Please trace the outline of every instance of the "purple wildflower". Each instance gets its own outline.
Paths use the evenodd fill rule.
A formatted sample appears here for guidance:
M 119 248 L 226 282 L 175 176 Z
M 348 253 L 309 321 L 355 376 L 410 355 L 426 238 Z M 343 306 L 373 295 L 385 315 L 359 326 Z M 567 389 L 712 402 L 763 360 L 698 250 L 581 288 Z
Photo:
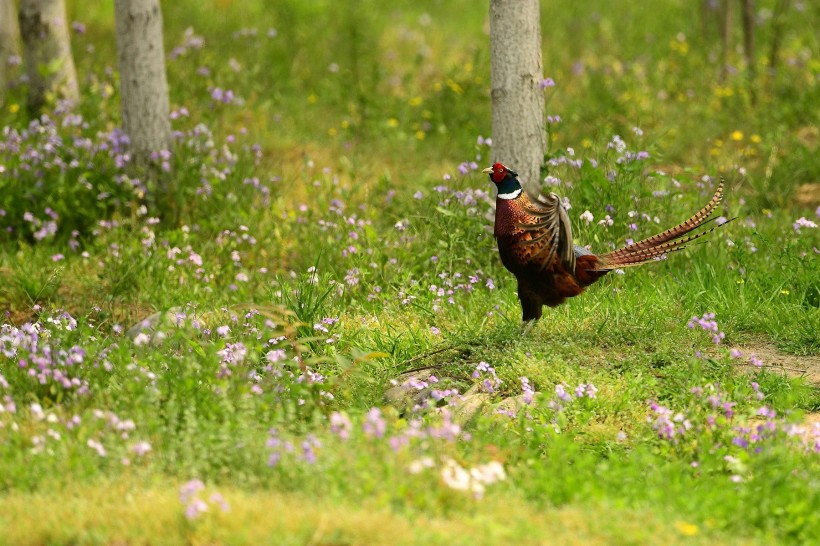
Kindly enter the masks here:
M 330 429 L 332 433 L 338 436 L 341 440 L 345 441 L 349 439 L 352 428 L 352 424 L 348 416 L 335 410 L 330 416 Z
M 382 411 L 378 408 L 375 407 L 370 409 L 366 415 L 365 420 L 362 426 L 365 435 L 371 438 L 374 437 L 380 438 L 384 436 L 386 429 L 386 422 L 382 416 Z

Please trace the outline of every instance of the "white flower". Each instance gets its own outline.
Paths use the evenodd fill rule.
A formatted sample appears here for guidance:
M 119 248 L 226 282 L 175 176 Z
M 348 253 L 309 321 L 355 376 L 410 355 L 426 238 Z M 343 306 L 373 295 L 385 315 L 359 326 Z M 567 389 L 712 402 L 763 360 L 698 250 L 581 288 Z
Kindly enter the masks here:
M 430 457 L 422 457 L 422 458 L 412 461 L 408 467 L 408 471 L 412 474 L 418 474 L 424 470 L 424 469 L 433 467 L 435 465 L 434 460 Z
M 585 210 L 580 216 L 580 219 L 584 221 L 588 224 L 592 222 L 594 219 L 593 215 L 589 210 Z
M 491 484 L 506 479 L 506 474 L 502 464 L 496 461 L 491 461 L 491 462 L 475 467 L 470 470 L 470 474 L 473 479 L 485 484 Z
M 485 486 L 506 479 L 506 474 L 502 464 L 496 461 L 492 461 L 488 463 L 474 467 L 469 470 L 462 467 L 452 459 L 447 459 L 444 464 L 441 470 L 442 479 L 447 486 L 453 489 L 472 492 L 476 498 L 480 498 L 483 494 L 485 490 Z
M 462 467 L 452 459 L 447 459 L 441 470 L 441 475 L 442 479 L 447 486 L 453 489 L 467 491 L 472 489 L 472 482 L 470 474 L 466 469 Z M 483 492 L 483 485 L 480 490 Z
M 43 420 L 45 417 L 45 415 L 41 405 L 37 403 L 32 403 L 30 406 L 31 414 L 38 420 Z

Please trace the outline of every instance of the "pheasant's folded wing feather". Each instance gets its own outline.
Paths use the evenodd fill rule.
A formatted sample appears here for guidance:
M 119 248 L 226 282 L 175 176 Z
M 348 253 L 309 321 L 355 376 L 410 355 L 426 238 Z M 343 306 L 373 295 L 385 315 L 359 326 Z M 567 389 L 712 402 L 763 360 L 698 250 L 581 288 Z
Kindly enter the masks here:
M 543 269 L 551 268 L 557 255 L 566 270 L 574 273 L 575 267 L 575 257 L 570 220 L 564 208 L 558 195 L 551 193 L 545 196 L 539 196 L 537 202 L 528 201 L 524 206 L 525 218 L 517 224 L 523 233 L 518 242 L 519 250 L 526 254 L 528 263 L 536 263 Z

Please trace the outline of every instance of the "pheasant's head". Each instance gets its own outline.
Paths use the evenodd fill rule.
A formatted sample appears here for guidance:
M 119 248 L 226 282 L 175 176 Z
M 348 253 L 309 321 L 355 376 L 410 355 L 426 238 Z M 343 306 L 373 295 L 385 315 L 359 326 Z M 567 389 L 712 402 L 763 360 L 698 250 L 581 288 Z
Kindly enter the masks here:
M 509 178 L 514 178 L 518 176 L 517 173 L 509 169 L 502 164 L 498 162 L 487 168 L 481 172 L 488 174 L 492 182 L 499 185 Z
M 490 179 L 496 186 L 498 190 L 498 197 L 502 199 L 517 199 L 522 193 L 522 187 L 517 178 L 518 174 L 516 172 L 509 169 L 502 164 L 498 162 L 487 168 L 481 172 L 488 174 Z

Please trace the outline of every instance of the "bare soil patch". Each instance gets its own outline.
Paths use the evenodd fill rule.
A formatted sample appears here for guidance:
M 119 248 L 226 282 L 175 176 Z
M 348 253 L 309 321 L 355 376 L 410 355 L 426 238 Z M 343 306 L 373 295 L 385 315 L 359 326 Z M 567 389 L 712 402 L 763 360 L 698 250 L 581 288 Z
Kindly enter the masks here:
M 743 352 L 744 356 L 752 355 L 753 354 L 762 360 L 765 366 L 775 368 L 781 369 L 788 374 L 795 377 L 803 377 L 809 382 L 816 385 L 820 385 L 820 356 L 798 356 L 784 353 L 770 345 L 760 343 L 734 347 Z

